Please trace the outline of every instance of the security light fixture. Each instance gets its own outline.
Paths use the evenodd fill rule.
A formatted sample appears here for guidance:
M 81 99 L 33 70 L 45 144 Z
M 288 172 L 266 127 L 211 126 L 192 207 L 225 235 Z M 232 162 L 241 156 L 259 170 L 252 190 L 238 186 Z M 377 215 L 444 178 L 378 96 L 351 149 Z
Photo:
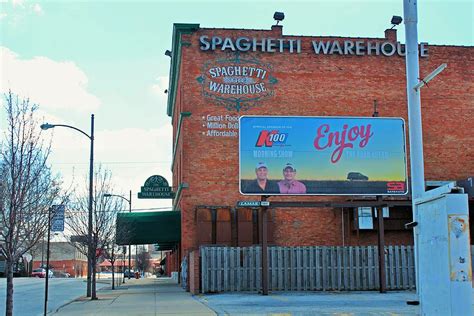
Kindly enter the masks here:
M 391 23 L 393 25 L 391 29 L 392 29 L 396 26 L 400 24 L 402 21 L 403 20 L 401 16 L 392 16 Z
M 273 18 L 277 21 L 277 25 L 276 23 L 277 26 L 280 21 L 283 21 L 285 16 L 283 12 L 275 12 Z
M 172 56 L 172 52 L 170 50 L 166 50 L 165 53 L 165 55 L 171 58 Z

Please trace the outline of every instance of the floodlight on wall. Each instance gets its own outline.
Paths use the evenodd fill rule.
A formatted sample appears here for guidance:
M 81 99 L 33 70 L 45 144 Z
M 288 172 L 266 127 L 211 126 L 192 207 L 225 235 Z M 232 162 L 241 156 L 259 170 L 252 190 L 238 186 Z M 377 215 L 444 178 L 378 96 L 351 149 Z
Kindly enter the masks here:
M 392 16 L 391 22 L 392 26 L 391 30 L 392 29 L 395 28 L 393 27 L 400 25 L 403 20 L 401 16 Z
M 273 17 L 277 22 L 276 26 L 279 22 L 284 20 L 285 16 L 283 12 L 275 12 Z
M 172 52 L 170 50 L 166 50 L 165 53 L 165 55 L 171 58 L 172 56 Z

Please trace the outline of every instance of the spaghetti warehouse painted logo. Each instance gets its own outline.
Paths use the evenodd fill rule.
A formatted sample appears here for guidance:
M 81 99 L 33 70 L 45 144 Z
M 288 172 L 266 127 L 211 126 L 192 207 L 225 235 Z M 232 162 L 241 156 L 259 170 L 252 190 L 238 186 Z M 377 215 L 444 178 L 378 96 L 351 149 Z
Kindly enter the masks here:
M 258 59 L 248 56 L 242 57 L 239 52 L 230 54 L 228 58 L 222 58 L 207 62 L 203 65 L 202 74 L 196 79 L 202 87 L 202 95 L 214 101 L 217 105 L 225 107 L 227 110 L 239 112 L 247 110 L 260 104 L 274 95 L 274 86 L 278 81 L 272 75 L 272 65 L 261 63 Z

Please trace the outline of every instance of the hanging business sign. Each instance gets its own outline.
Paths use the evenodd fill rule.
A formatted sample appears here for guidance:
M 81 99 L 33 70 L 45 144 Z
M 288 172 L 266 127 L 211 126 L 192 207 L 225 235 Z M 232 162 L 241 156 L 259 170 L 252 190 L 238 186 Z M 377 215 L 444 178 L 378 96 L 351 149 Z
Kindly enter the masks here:
M 64 218 L 65 206 L 63 205 L 53 205 L 52 208 L 51 230 L 51 231 L 56 232 L 63 232 L 64 230 Z
M 144 184 L 145 185 L 141 187 L 141 191 L 137 194 L 139 199 L 171 199 L 174 197 L 174 193 L 171 188 L 168 184 L 167 180 L 163 177 L 158 175 L 153 175 L 146 180 Z
M 407 193 L 407 181 L 404 120 L 400 118 L 334 117 L 260 116 L 242 116 L 239 123 L 240 193 L 252 195 L 403 195 Z

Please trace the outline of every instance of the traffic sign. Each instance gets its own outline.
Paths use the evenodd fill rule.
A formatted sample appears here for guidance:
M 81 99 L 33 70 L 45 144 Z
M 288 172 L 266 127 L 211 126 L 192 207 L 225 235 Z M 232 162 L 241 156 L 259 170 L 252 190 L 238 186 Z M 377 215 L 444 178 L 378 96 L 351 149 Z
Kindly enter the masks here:
M 267 206 L 267 208 L 270 204 L 270 202 L 268 201 L 238 201 L 237 206 L 240 207 L 256 207 Z
M 65 206 L 63 205 L 53 205 L 52 208 L 52 212 L 51 227 L 51 231 L 56 232 L 63 232 L 64 230 L 64 216 Z

